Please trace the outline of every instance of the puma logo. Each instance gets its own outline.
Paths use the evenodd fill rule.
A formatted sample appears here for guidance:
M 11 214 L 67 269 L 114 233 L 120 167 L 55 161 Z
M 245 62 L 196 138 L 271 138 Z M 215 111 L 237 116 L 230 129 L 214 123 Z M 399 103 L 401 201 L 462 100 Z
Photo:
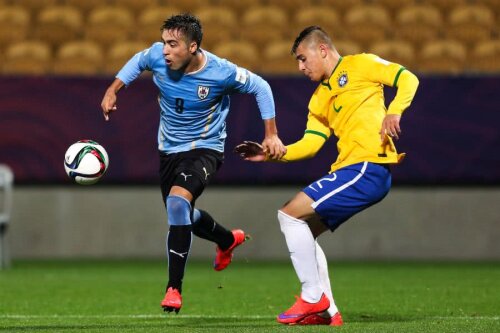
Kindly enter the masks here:
M 188 252 L 180 253 L 175 251 L 171 249 L 170 248 L 169 252 L 179 256 L 180 257 L 184 259 L 186 257 L 184 256 L 188 254 Z
M 186 179 L 190 176 L 193 176 L 190 174 L 185 174 L 183 171 L 180 175 L 184 177 L 186 182 L 188 180 Z
M 203 169 L 205 173 L 205 179 L 206 181 L 209 175 L 210 175 L 207 171 L 205 167 L 203 167 Z

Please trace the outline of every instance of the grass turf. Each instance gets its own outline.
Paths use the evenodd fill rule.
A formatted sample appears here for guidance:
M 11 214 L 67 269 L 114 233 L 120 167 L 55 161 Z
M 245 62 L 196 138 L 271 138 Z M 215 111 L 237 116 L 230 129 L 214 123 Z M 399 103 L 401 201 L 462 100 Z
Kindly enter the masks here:
M 500 332 L 500 263 L 342 263 L 330 262 L 330 268 L 336 301 L 343 314 L 345 325 L 339 328 L 324 326 L 284 326 L 276 323 L 275 316 L 290 306 L 299 290 L 299 284 L 290 263 L 235 262 L 224 272 L 213 272 L 209 262 L 189 262 L 184 283 L 184 307 L 178 315 L 163 313 L 159 305 L 164 291 L 166 263 L 159 261 L 17 261 L 10 270 L 0 271 L 0 332 L 240 332 L 470 332 Z

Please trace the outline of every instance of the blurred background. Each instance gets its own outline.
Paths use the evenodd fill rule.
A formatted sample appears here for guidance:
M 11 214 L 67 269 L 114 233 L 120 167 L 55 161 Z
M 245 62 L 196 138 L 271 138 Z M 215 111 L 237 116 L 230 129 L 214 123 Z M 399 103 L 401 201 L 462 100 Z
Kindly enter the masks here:
M 262 75 L 271 85 L 276 101 L 278 127 L 283 142 L 290 143 L 301 138 L 306 122 L 308 100 L 317 85 L 301 75 L 289 50 L 297 34 L 307 25 L 319 25 L 329 32 L 341 55 L 369 52 L 405 66 L 420 78 L 420 86 L 413 103 L 402 118 L 403 135 L 397 147 L 408 154 L 404 162 L 393 169 L 393 189 L 384 201 L 357 216 L 334 233 L 319 239 L 329 258 L 360 259 L 500 260 L 500 132 L 500 0 L 354 0 L 344 1 L 322 0 L 174 0 L 0 0 L 0 162 L 13 172 L 13 187 L 7 170 L 0 179 L 0 221 L 2 256 L 8 259 L 43 258 L 163 258 L 167 223 L 158 185 L 156 139 L 158 120 L 157 91 L 147 73 L 118 95 L 118 110 L 106 124 L 100 111 L 101 98 L 117 72 L 131 56 L 159 40 L 162 21 L 175 13 L 192 12 L 201 19 L 204 30 L 202 47 Z M 228 228 L 242 227 L 254 238 L 238 252 L 248 259 L 286 259 L 288 253 L 276 219 L 276 210 L 308 183 L 325 174 L 336 157 L 335 139 L 331 139 L 315 159 L 288 165 L 244 163 L 230 153 L 233 147 L 243 140 L 262 140 L 263 128 L 253 96 L 234 95 L 228 122 L 225 165 L 197 203 Z M 108 172 L 98 185 L 83 187 L 72 183 L 64 173 L 63 160 L 66 147 L 81 139 L 95 139 L 106 148 L 111 160 Z M 212 258 L 214 245 L 195 239 L 192 254 L 193 258 Z M 396 92 L 388 87 L 385 98 L 389 103 Z

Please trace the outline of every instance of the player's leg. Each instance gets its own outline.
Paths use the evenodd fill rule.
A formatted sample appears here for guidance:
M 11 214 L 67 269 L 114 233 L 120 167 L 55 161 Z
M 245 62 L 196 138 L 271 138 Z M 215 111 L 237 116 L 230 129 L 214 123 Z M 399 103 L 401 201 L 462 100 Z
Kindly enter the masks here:
M 215 270 L 220 271 L 226 268 L 231 263 L 234 249 L 245 241 L 247 237 L 242 229 L 237 229 L 230 231 L 215 221 L 209 213 L 203 210 L 195 209 L 194 208 L 192 222 L 193 220 L 193 233 L 199 237 L 213 242 L 217 244 L 216 251 L 216 256 L 213 265 Z
M 278 219 L 280 224 L 280 228 L 285 237 L 286 243 L 289 251 L 293 266 L 302 285 L 301 296 L 291 308 L 279 315 L 277 319 L 279 323 L 290 324 L 297 323 L 304 318 L 315 313 L 320 313 L 328 309 L 331 304 L 322 289 L 316 262 L 316 244 L 315 239 L 307 223 L 305 220 L 314 216 L 315 212 L 311 207 L 313 200 L 302 192 L 300 192 L 278 212 Z

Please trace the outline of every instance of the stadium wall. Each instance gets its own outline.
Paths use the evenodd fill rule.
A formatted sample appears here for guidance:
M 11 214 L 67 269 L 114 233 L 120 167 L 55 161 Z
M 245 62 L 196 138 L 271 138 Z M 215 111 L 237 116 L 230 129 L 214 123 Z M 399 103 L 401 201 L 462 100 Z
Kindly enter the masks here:
M 162 258 L 165 250 L 166 219 L 158 188 L 151 186 L 133 186 L 55 187 L 23 186 L 15 189 L 13 214 L 8 236 L 12 258 Z M 387 259 L 391 260 L 410 259 L 451 260 L 500 260 L 500 229 L 497 225 L 500 221 L 500 188 L 420 187 L 395 187 L 384 201 L 360 214 L 341 227 L 332 235 L 327 234 L 320 237 L 320 241 L 328 257 L 332 259 Z M 198 207 L 209 210 L 215 218 L 230 228 L 242 227 L 252 235 L 252 240 L 238 250 L 239 260 L 270 259 L 286 259 L 288 253 L 276 219 L 276 210 L 298 190 L 300 186 L 285 187 L 210 187 L 197 202 Z M 192 258 L 213 258 L 214 245 L 196 238 L 193 242 Z

